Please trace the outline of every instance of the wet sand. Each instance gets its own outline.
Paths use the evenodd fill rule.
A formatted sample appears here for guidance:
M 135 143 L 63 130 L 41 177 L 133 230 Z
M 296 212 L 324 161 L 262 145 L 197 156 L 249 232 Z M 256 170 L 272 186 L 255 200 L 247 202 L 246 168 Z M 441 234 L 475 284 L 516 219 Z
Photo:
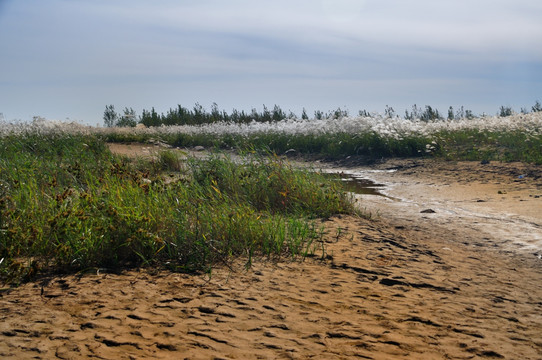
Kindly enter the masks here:
M 477 162 L 450 162 L 427 159 L 423 160 L 392 160 L 376 165 L 361 167 L 352 166 L 347 168 L 328 166 L 328 170 L 339 170 L 371 180 L 382 185 L 378 190 L 389 197 L 361 197 L 361 206 L 372 213 L 430 231 L 435 226 L 445 227 L 449 231 L 465 232 L 470 229 L 473 242 L 481 246 L 494 246 L 501 250 L 535 254 L 542 254 L 542 167 L 518 163 L 506 163 L 492 162 L 488 164 Z
M 370 207 L 380 214 L 372 219 L 343 216 L 321 221 L 326 228 L 325 253 L 306 259 L 257 259 L 249 270 L 244 268 L 244 259 L 240 259 L 231 267 L 218 267 L 210 274 L 190 275 L 144 270 L 113 274 L 104 272 L 44 279 L 0 293 L 0 357 L 8 359 L 52 358 L 67 359 L 93 358 L 110 359 L 270 359 L 274 358 L 375 359 L 541 359 L 542 352 L 542 260 L 517 246 L 507 248 L 499 232 L 492 233 L 445 216 L 446 203 L 427 191 L 429 179 L 436 194 L 451 186 L 470 186 L 479 180 L 469 178 L 469 167 L 477 164 L 427 163 L 410 167 L 404 162 L 375 165 L 371 170 L 395 167 L 393 185 L 401 178 L 406 181 L 400 188 L 385 190 L 409 198 L 410 184 L 425 189 L 401 212 L 396 202 L 382 197 L 362 198 L 360 205 Z M 499 195 L 527 196 L 522 203 L 538 207 L 536 193 L 541 191 L 534 171 L 523 184 L 509 174 L 519 165 L 504 164 L 487 178 L 487 196 L 480 190 L 458 194 L 458 200 L 486 206 L 497 214 L 511 207 L 500 208 L 501 198 L 493 194 L 495 185 L 508 193 Z M 432 213 L 421 213 L 424 205 L 439 205 Z M 513 215 L 523 217 L 531 216 L 530 212 Z

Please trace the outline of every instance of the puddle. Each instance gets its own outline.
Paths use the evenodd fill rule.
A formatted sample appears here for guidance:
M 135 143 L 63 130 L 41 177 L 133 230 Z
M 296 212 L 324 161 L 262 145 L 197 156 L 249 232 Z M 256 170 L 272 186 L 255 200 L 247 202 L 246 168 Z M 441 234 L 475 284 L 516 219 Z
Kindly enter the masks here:
M 329 179 L 340 181 L 344 184 L 347 191 L 357 194 L 364 195 L 370 195 L 388 197 L 380 192 L 379 189 L 384 189 L 385 185 L 376 183 L 370 180 L 353 174 L 339 173 L 329 173 L 325 175 L 331 178 Z

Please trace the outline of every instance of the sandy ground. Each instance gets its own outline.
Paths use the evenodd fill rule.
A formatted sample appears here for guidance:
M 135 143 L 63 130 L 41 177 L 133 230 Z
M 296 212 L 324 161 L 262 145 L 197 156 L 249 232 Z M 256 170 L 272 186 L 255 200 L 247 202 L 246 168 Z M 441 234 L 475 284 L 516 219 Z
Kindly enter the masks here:
M 427 160 L 391 160 L 384 163 L 371 166 L 359 167 L 330 166 L 326 164 L 327 170 L 341 171 L 370 180 L 382 186 L 378 190 L 389 197 L 362 196 L 361 206 L 370 212 L 386 218 L 393 218 L 395 222 L 402 221 L 405 225 L 430 231 L 436 226 L 444 227 L 449 231 L 471 231 L 472 243 L 482 246 L 493 246 L 503 250 L 542 255 L 542 167 L 516 163 L 507 164 L 495 162 L 487 164 L 476 162 L 452 162 Z
M 119 274 L 101 273 L 45 279 L 0 293 L 0 357 L 7 359 L 43 358 L 77 359 L 84 358 L 113 359 L 265 359 L 281 358 L 354 359 L 542 359 L 542 260 L 536 256 L 538 243 L 534 240 L 527 246 L 519 246 L 526 238 L 513 238 L 514 227 L 530 221 L 532 228 L 519 228 L 521 233 L 538 229 L 542 206 L 540 168 L 516 164 L 482 164 L 402 160 L 366 167 L 347 167 L 353 172 L 362 172 L 387 185 L 382 191 L 391 197 L 363 196 L 359 203 L 376 215 L 370 220 L 353 217 L 337 217 L 321 222 L 327 229 L 325 258 L 258 260 L 246 271 L 241 258 L 232 268 L 215 268 L 211 275 L 190 275 L 144 270 Z M 499 219 L 506 222 L 507 233 L 489 230 Z M 435 213 L 420 212 L 431 208 Z

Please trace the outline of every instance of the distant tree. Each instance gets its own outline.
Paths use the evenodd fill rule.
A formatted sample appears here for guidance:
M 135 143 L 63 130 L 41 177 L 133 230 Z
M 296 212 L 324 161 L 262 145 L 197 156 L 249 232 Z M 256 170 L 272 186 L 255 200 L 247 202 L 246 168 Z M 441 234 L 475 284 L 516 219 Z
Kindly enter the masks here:
M 252 119 L 251 115 L 247 113 L 243 110 L 241 110 L 240 115 L 241 121 L 244 123 L 248 123 L 252 121 Z
M 189 109 L 179 104 L 178 105 L 175 114 L 175 123 L 173 124 L 182 125 L 190 125 L 194 124 L 194 117 L 193 112 Z
M 287 117 L 289 119 L 297 119 L 297 116 L 293 111 L 289 110 Z
M 391 107 L 387 105 L 386 106 L 385 111 L 385 115 L 387 118 L 391 118 L 395 116 L 395 110 Z
M 142 112 L 140 123 L 146 126 L 147 127 L 155 126 L 159 126 L 162 124 L 162 120 L 160 116 L 155 111 L 154 107 L 152 107 L 150 112 L 144 109 Z
M 450 106 L 448 110 L 448 120 L 453 120 L 454 118 L 454 111 L 452 106 Z
M 141 114 L 139 123 L 144 124 L 142 125 L 148 126 L 149 123 L 150 125 L 150 113 L 145 109 L 142 110 L 142 116 Z
M 229 122 L 231 120 L 229 115 L 228 114 L 226 110 L 223 110 L 221 114 L 221 117 L 222 121 L 227 122 Z
M 315 113 L 315 119 L 320 120 L 322 120 L 324 116 L 324 113 L 322 111 L 318 110 L 316 110 Z
M 216 102 L 213 102 L 212 106 L 211 107 L 211 121 L 213 122 L 217 122 L 221 120 L 221 115 L 220 111 Z
M 441 115 L 437 109 L 433 109 L 431 106 L 427 105 L 426 104 L 425 111 L 420 115 L 420 119 L 423 121 L 429 121 L 442 119 Z
M 331 115 L 327 117 L 331 117 L 335 119 L 339 119 L 344 117 L 348 117 L 349 115 L 349 114 L 348 110 L 342 110 L 340 107 L 333 111 Z
M 118 114 L 115 111 L 114 105 L 106 105 L 103 118 L 105 127 L 112 127 L 116 126 L 118 118 Z
M 136 120 L 136 115 L 135 110 L 131 108 L 125 107 L 123 114 L 117 122 L 115 126 L 122 127 L 135 127 L 137 123 Z
M 420 119 L 421 117 L 422 112 L 420 108 L 419 109 L 415 103 L 412 107 L 412 110 L 410 114 L 409 114 L 407 110 L 405 110 L 405 117 L 406 119 L 413 120 Z
M 273 110 L 272 113 L 272 117 L 273 121 L 280 121 L 286 118 L 287 117 L 285 112 L 277 105 L 275 105 Z
M 251 109 L 251 115 L 250 113 L 251 120 L 258 122 L 260 121 L 260 115 L 255 107 Z
M 194 120 L 195 124 L 202 124 L 206 123 L 206 112 L 202 105 L 198 103 L 196 103 L 193 108 L 193 112 Z
M 154 108 L 155 107 L 152 107 L 151 112 L 151 117 L 153 125 L 154 126 L 160 126 L 162 123 L 161 119 L 162 120 L 161 116 L 158 115 Z
M 359 110 L 358 113 L 359 116 L 362 117 L 370 117 L 370 113 L 366 110 Z
M 271 111 L 269 111 L 269 110 L 265 104 L 263 106 L 263 112 L 261 118 L 263 122 L 270 122 L 273 120 Z
M 532 112 L 542 112 L 542 104 L 537 100 L 534 106 L 532 106 Z
M 469 119 L 473 119 L 475 117 L 472 111 L 473 110 L 465 110 L 465 118 Z
M 455 115 L 455 119 L 461 119 L 465 117 L 465 113 L 464 108 L 462 105 L 458 110 Z
M 181 124 L 181 120 L 178 113 L 177 109 L 170 108 L 163 119 L 163 124 L 167 126 L 176 125 L 177 125 Z
M 305 108 L 303 108 L 302 114 L 301 118 L 304 120 L 308 120 L 308 116 Z
M 511 107 L 507 106 L 508 107 L 502 106 L 501 105 L 499 112 L 499 116 L 502 117 L 507 117 L 513 115 L 513 111 Z
M 241 115 L 237 109 L 233 109 L 231 114 L 230 116 L 230 120 L 235 123 L 239 123 L 241 120 Z

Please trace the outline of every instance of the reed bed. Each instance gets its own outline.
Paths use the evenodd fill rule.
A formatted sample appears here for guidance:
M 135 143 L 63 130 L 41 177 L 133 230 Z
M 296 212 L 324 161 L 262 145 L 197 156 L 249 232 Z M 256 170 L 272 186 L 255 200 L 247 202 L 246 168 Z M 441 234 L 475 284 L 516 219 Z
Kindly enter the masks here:
M 141 128 L 96 128 L 82 125 L 50 122 L 39 118 L 31 124 L 0 124 L 0 277 L 17 281 L 50 271 L 69 272 L 103 268 L 114 269 L 145 265 L 161 266 L 178 271 L 199 271 L 208 269 L 217 262 L 228 262 L 235 256 L 246 255 L 249 263 L 255 254 L 269 256 L 306 256 L 320 249 L 321 230 L 313 219 L 356 211 L 352 199 L 338 184 L 310 171 L 295 169 L 275 154 L 288 153 L 340 160 L 355 155 L 373 159 L 396 157 L 430 156 L 454 160 L 482 160 L 521 161 L 542 165 L 542 110 L 533 113 L 507 116 L 428 121 L 376 115 L 355 117 L 341 116 L 313 119 L 285 119 L 280 121 L 239 123 L 216 122 L 208 124 Z M 223 155 L 202 159 L 181 160 L 175 151 L 163 151 L 155 160 L 135 161 L 111 154 L 106 145 L 107 141 L 124 142 L 142 142 L 159 141 L 180 147 L 201 145 L 218 149 L 233 149 L 252 153 L 240 162 L 235 162 Z
M 347 116 L 318 119 L 303 119 L 293 118 L 275 122 L 265 122 L 237 123 L 219 122 L 197 125 L 151 127 L 138 129 L 132 128 L 107 128 L 93 129 L 107 141 L 126 142 L 134 141 L 144 142 L 150 139 L 158 139 L 174 146 L 187 147 L 199 145 L 224 149 L 263 149 L 279 154 L 286 152 L 332 159 L 339 159 L 351 156 L 362 156 L 374 159 L 394 157 L 424 157 L 431 156 L 455 160 L 484 160 L 521 161 L 538 164 L 542 164 L 542 111 L 525 114 L 519 114 L 503 117 L 499 116 L 470 118 L 425 120 L 383 116 L 379 115 L 351 117 Z

